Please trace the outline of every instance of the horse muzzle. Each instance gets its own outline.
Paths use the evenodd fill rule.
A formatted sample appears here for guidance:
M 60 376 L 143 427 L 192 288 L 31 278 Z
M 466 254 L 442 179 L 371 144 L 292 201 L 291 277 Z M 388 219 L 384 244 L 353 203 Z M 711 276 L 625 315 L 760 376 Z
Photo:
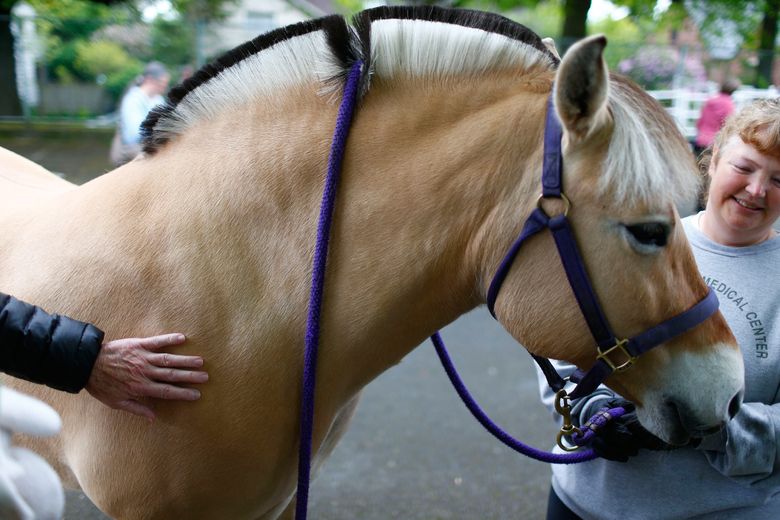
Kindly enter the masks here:
M 667 367 L 658 385 L 646 391 L 642 399 L 642 406 L 637 408 L 638 419 L 647 429 L 666 442 L 673 445 L 684 445 L 692 438 L 701 438 L 719 431 L 739 412 L 744 394 L 744 374 L 743 361 L 739 350 L 730 345 L 724 344 L 702 353 L 682 353 L 672 361 L 673 366 Z M 719 374 L 719 378 L 709 377 L 713 374 Z

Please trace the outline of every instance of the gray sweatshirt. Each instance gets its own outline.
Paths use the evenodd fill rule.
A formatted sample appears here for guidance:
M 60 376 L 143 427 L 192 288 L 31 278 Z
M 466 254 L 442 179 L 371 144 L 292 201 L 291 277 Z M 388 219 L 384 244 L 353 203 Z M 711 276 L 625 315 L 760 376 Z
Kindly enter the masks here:
M 642 451 L 626 463 L 614 462 L 601 459 L 576 465 L 553 465 L 552 485 L 563 502 L 585 520 L 634 519 L 686 519 L 690 518 L 756 520 L 780 518 L 780 344 L 780 236 L 756 245 L 738 248 L 723 246 L 709 240 L 698 228 L 698 214 L 683 219 L 683 224 L 700 271 L 719 298 L 721 310 L 739 342 L 745 364 L 746 393 L 741 410 L 722 432 L 704 439 L 698 449 L 686 448 L 665 452 Z M 572 410 L 582 424 L 613 395 L 612 391 L 603 386 L 592 395 L 578 401 Z M 544 403 L 553 411 L 553 395 L 540 372 L 539 383 Z M 555 362 L 563 375 L 572 372 L 573 366 Z

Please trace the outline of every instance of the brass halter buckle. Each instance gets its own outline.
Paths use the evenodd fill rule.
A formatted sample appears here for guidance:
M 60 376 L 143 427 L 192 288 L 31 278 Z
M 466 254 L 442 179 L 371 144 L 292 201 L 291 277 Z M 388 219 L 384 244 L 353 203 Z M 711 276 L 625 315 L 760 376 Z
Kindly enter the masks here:
M 565 443 L 564 438 L 569 437 L 574 434 L 582 435 L 582 431 L 572 424 L 571 415 L 571 407 L 568 395 L 565 389 L 561 389 L 556 393 L 555 400 L 555 411 L 562 416 L 563 422 L 562 426 L 556 437 L 556 443 L 563 451 L 572 452 L 578 450 L 579 446 L 572 446 Z
M 616 344 L 604 351 L 597 347 L 598 352 L 597 359 L 603 360 L 610 368 L 613 372 L 621 372 L 631 367 L 638 357 L 636 357 L 631 355 L 626 349 L 627 339 L 621 339 L 616 342 Z M 617 350 L 623 359 L 617 362 L 612 361 L 608 356 Z

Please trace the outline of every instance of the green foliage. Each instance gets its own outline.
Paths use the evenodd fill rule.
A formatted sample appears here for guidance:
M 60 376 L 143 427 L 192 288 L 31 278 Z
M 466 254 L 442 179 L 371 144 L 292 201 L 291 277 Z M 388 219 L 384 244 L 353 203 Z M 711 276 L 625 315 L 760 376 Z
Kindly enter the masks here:
M 101 82 L 115 100 L 119 97 L 126 87 L 143 69 L 142 62 L 132 57 L 116 43 L 103 40 L 88 42 L 81 41 L 76 44 L 76 57 L 74 66 L 86 79 Z
M 68 42 L 62 42 L 52 36 L 49 41 L 53 43 L 57 41 L 59 45 L 46 44 L 46 67 L 51 77 L 58 79 L 64 82 L 71 82 L 85 78 L 76 72 L 74 65 L 77 53 L 76 48 L 76 42 L 72 41 Z
M 180 13 L 186 18 L 192 20 L 200 19 L 217 20 L 224 19 L 228 14 L 229 8 L 238 4 L 240 0 L 172 0 L 171 2 L 175 10 Z
M 86 0 L 28 0 L 38 13 L 37 22 L 39 34 L 45 41 L 45 68 L 49 77 L 61 82 L 96 82 L 102 85 L 114 99 L 118 99 L 126 88 L 142 71 L 144 63 L 154 59 L 172 66 L 182 65 L 193 61 L 194 49 L 194 32 L 191 24 L 178 20 L 165 20 L 159 17 L 148 26 L 140 22 L 140 14 L 130 2 L 109 6 Z M 212 14 L 234 0 L 208 1 L 193 0 L 178 3 L 192 10 L 206 5 Z
M 194 62 L 195 58 L 195 34 L 193 26 L 177 20 L 171 21 L 158 18 L 151 25 L 151 55 L 157 60 L 172 65 L 181 65 Z
M 79 52 L 84 53 L 87 44 L 98 30 L 113 22 L 126 22 L 134 16 L 133 11 L 123 6 L 113 8 L 85 0 L 28 0 L 38 14 L 36 21 L 39 34 L 46 43 L 45 66 L 49 77 L 65 82 L 84 81 L 94 81 L 97 75 L 84 66 L 84 59 L 79 63 Z
M 589 33 L 594 34 L 602 33 L 608 37 L 608 44 L 604 52 L 604 57 L 610 70 L 616 70 L 618 64 L 636 52 L 640 42 L 644 39 L 644 32 L 640 26 L 631 17 L 627 17 L 617 20 L 608 17 L 589 26 Z
M 341 15 L 349 16 L 354 14 L 363 10 L 363 0 L 335 0 L 336 9 Z
M 559 2 L 551 2 L 538 2 L 536 6 L 520 10 L 513 11 L 505 14 L 514 20 L 528 27 L 538 34 L 542 37 L 551 37 L 556 40 L 557 45 L 560 37 L 563 17 L 563 13 Z
M 63 41 L 77 39 L 88 39 L 91 34 L 111 21 L 119 19 L 125 21 L 132 14 L 125 8 L 113 8 L 85 0 L 28 0 L 39 16 L 39 25 L 45 32 L 53 37 Z

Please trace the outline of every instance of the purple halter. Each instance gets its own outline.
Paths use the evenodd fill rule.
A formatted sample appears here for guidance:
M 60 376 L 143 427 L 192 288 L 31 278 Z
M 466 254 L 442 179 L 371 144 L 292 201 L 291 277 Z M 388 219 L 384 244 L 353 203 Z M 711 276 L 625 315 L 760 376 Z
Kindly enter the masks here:
M 596 362 L 586 373 L 578 371 L 570 378 L 578 385 L 568 395 L 568 399 L 576 399 L 592 393 L 612 372 L 627 370 L 639 355 L 695 327 L 707 319 L 718 309 L 719 303 L 715 294 L 709 288 L 706 296 L 691 308 L 631 338 L 619 340 L 612 330 L 602 310 L 591 284 L 567 217 L 570 203 L 562 192 L 562 158 L 561 145 L 562 129 L 555 113 L 551 95 L 548 101 L 545 130 L 542 181 L 543 191 L 537 208 L 530 214 L 520 234 L 503 259 L 488 289 L 487 304 L 490 312 L 495 317 L 494 307 L 500 289 L 523 243 L 532 236 L 545 228 L 551 231 L 570 285 L 596 344 L 598 353 Z M 560 391 L 565 383 L 547 359 L 534 356 L 553 390 Z M 556 198 L 564 201 L 565 207 L 564 213 L 549 217 L 541 207 L 541 201 L 547 198 Z

